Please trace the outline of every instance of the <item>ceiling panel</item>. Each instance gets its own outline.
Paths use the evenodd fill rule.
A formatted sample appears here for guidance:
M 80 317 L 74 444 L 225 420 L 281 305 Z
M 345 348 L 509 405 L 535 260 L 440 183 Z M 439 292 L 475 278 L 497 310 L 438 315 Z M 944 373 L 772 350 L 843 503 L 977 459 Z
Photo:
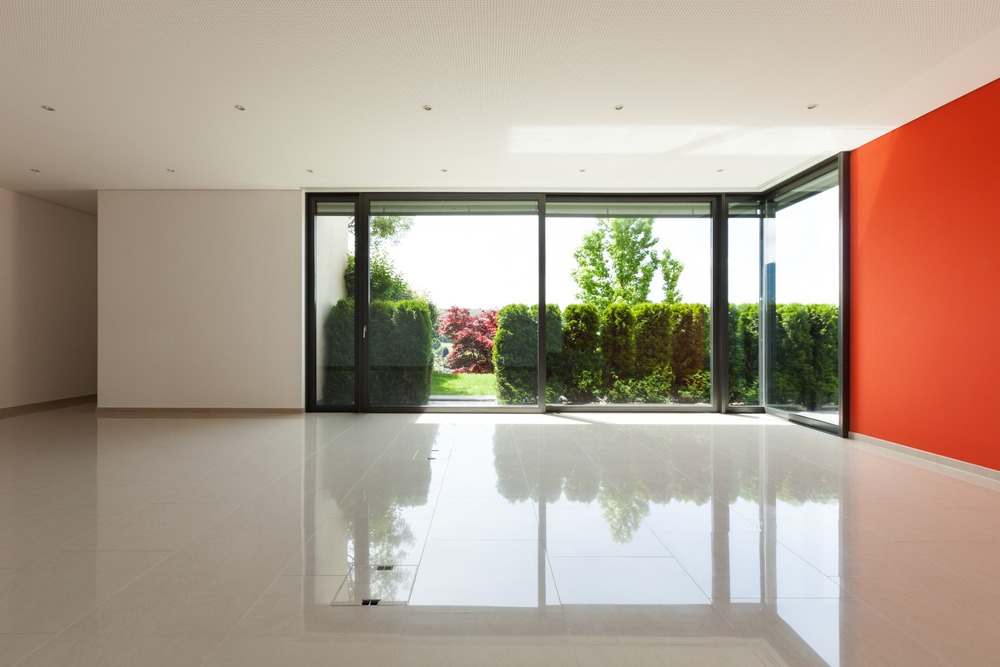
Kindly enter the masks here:
M 242 0 L 183 2 L 164 0 L 6 0 L 0 7 L 0 186 L 62 201 L 92 200 L 69 193 L 131 188 L 310 188 L 391 190 L 674 191 L 755 190 L 834 153 L 850 149 L 1000 76 L 1000 2 L 897 0 L 756 1 L 438 0 Z

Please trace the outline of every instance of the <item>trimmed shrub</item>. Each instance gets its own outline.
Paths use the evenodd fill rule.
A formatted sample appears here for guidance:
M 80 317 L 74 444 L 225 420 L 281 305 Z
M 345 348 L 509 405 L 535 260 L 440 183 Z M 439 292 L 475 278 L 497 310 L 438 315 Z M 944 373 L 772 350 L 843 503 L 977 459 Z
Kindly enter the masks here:
M 599 327 L 600 318 L 596 307 L 591 304 L 570 304 L 563 312 L 562 323 L 563 353 L 557 371 L 562 387 L 562 395 L 571 403 L 588 403 L 597 400 L 602 393 L 603 357 L 599 349 L 600 344 Z
M 663 402 L 669 400 L 672 394 L 673 376 L 671 365 L 672 337 L 673 339 L 671 305 L 646 303 L 637 305 L 633 309 L 635 324 L 634 330 L 636 350 L 634 393 L 634 400 L 645 402 Z
M 397 302 L 374 301 L 369 306 L 370 356 L 370 393 L 372 404 L 382 406 L 422 405 L 429 401 L 433 358 L 432 345 L 433 331 L 429 306 L 424 300 L 406 300 Z
M 730 304 L 728 311 L 729 364 L 729 403 L 739 405 L 759 405 L 759 304 L 753 304 Z
M 602 314 L 601 333 L 601 349 L 609 372 L 615 376 L 606 378 L 606 386 L 611 387 L 614 383 L 615 379 L 622 380 L 628 379 L 632 374 L 635 366 L 636 352 L 634 333 L 635 320 L 630 305 L 621 302 L 609 305 Z
M 683 400 L 700 402 L 710 400 L 706 379 L 708 364 L 708 344 L 710 328 L 708 322 L 709 310 L 707 306 L 700 304 L 676 304 L 671 306 L 673 341 L 671 359 L 675 390 L 678 397 Z
M 557 304 L 546 304 L 546 403 L 553 403 L 558 402 L 559 397 L 562 393 L 561 375 L 559 369 L 562 363 L 562 357 L 564 352 L 562 330 L 562 316 Z M 530 309 L 537 326 L 538 318 L 538 305 L 532 305 Z
M 814 410 L 825 404 L 837 404 L 839 400 L 839 310 L 837 306 L 826 304 L 814 304 L 809 307 L 812 332 L 815 342 L 813 366 L 818 382 Z
M 774 401 L 779 405 L 813 411 L 825 404 L 837 403 L 838 397 L 838 310 L 836 306 L 820 304 L 807 305 L 799 304 L 780 304 L 775 307 L 776 329 L 774 372 Z
M 634 331 L 636 352 L 635 361 L 635 371 L 640 376 L 648 376 L 670 370 L 671 358 L 672 327 L 671 306 L 664 304 L 645 303 L 635 306 L 633 310 L 635 321 Z
M 324 353 L 323 378 L 321 403 L 325 405 L 345 406 L 353 404 L 355 385 L 355 305 L 353 299 L 342 299 L 332 306 L 324 321 L 323 336 Z
M 494 365 L 496 372 L 497 400 L 499 404 L 514 405 L 529 405 L 537 403 L 537 362 L 538 348 L 537 315 L 532 313 L 528 306 L 521 304 L 511 304 L 501 309 L 497 316 L 497 331 L 494 340 Z

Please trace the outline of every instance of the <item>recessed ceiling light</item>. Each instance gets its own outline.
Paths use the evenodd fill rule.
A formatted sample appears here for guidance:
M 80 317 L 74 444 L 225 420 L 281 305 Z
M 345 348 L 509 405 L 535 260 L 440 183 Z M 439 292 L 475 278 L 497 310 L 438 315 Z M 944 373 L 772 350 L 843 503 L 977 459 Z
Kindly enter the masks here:
M 586 172 L 586 169 L 579 169 L 579 172 L 582 173 Z
M 234 104 L 234 108 L 239 111 L 245 111 L 246 109 L 246 107 L 240 104 L 236 104 L 235 106 Z
M 171 173 L 175 173 L 176 170 L 171 168 L 167 168 L 166 171 Z
M 422 106 L 422 109 L 425 111 L 431 111 L 432 109 L 431 105 L 426 105 L 426 104 Z
M 616 111 L 620 111 L 623 110 L 624 106 L 620 104 L 616 105 L 615 104 L 614 108 Z
M 55 111 L 54 107 L 53 107 L 46 105 L 41 105 L 41 108 L 47 111 Z
M 30 168 L 30 171 L 34 173 L 41 173 L 41 170 L 39 169 L 34 168 Z
M 306 169 L 305 171 L 308 173 L 314 173 L 314 170 L 312 169 Z
M 443 167 L 440 171 L 444 173 L 448 172 L 448 169 L 444 168 Z
M 717 172 L 719 173 L 724 172 L 724 168 L 721 168 L 717 169 Z
M 814 103 L 807 105 L 807 110 L 812 110 L 818 107 L 818 104 Z

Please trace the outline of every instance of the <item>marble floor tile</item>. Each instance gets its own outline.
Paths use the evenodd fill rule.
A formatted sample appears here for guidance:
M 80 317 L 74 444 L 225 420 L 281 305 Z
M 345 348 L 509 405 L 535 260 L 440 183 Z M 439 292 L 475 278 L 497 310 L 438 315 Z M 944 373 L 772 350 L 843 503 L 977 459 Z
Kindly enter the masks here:
M 298 667 L 328 667 L 332 665 L 368 665 L 393 666 L 396 653 L 396 641 L 383 638 L 376 638 L 367 640 L 339 639 L 320 639 L 309 637 L 252 637 L 232 636 L 224 641 L 205 663 L 203 667 L 273 667 L 277 665 L 294 665 Z
M 0 634 L 0 667 L 11 667 L 56 636 L 51 634 Z
M 389 665 L 630 665 L 942 666 L 993 664 L 1000 653 L 1000 575 L 1000 487 L 763 415 L 598 413 L 534 414 L 315 414 L 268 417 L 99 418 L 83 406 L 0 420 L 0 665 Z M 362 606 L 357 598 L 386 596 L 398 605 Z
M 141 506 L 126 515 L 110 519 L 91 531 L 62 545 L 63 550 L 106 550 L 110 551 L 177 550 L 199 537 L 211 526 L 234 510 L 237 504 L 174 504 L 154 503 Z
M 46 634 L 60 632 L 121 590 L 169 556 L 171 552 L 151 551 L 52 551 L 13 572 L 6 587 L 0 590 L 0 634 Z
M 55 638 L 18 663 L 16 667 L 49 667 L 56 665 L 71 667 L 132 667 L 139 665 L 146 667 L 175 667 L 179 665 L 200 665 L 219 645 L 219 640 L 204 638 L 187 638 L 66 635 Z

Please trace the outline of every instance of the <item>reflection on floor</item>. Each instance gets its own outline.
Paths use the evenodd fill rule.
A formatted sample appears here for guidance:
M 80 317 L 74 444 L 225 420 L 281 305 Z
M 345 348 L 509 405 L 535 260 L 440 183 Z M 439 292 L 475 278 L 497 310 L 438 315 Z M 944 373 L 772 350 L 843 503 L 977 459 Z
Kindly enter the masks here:
M 547 415 L 319 415 L 255 418 L 96 418 L 90 406 L 0 420 L 0 665 L 570 665 L 993 665 L 1000 652 L 1000 491 L 902 461 L 851 442 L 765 416 L 597 414 Z

